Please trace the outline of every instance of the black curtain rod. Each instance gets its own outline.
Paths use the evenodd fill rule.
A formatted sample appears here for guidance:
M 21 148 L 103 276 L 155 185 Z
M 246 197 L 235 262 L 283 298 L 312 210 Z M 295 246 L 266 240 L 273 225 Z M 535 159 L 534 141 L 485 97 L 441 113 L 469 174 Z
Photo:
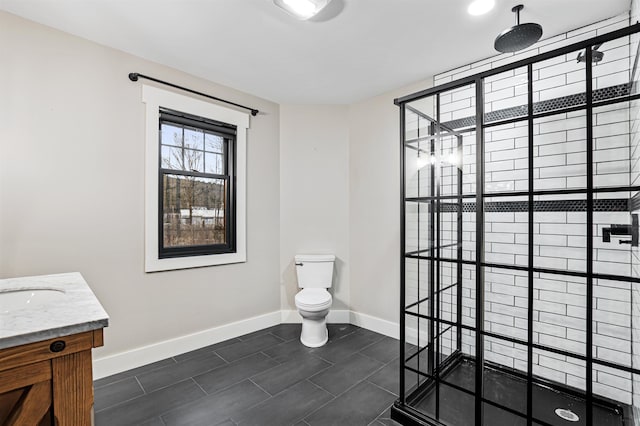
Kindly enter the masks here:
M 138 73 L 129 73 L 128 77 L 132 82 L 138 81 L 139 78 L 143 78 L 178 89 L 214 100 L 232 105 L 249 110 L 250 110 L 252 116 L 256 116 L 259 112 L 259 110 L 229 101 L 219 98 L 200 92 L 180 86 L 161 80 L 148 76 Z

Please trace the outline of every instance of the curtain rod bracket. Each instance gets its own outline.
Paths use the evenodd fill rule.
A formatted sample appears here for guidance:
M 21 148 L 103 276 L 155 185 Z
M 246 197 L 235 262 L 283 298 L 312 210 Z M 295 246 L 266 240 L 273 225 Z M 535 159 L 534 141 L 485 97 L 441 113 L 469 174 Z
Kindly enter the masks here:
M 133 82 L 139 81 L 139 78 L 143 78 L 162 84 L 185 91 L 217 101 L 225 103 L 241 108 L 249 110 L 252 116 L 256 116 L 259 112 L 259 110 L 229 101 L 219 98 L 200 92 L 180 86 L 161 80 L 141 74 L 137 73 L 129 73 L 128 78 Z

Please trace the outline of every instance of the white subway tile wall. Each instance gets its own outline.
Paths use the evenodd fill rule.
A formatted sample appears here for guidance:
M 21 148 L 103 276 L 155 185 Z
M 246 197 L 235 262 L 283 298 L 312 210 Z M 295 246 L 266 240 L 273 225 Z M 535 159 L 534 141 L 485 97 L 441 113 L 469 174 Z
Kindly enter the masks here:
M 498 197 L 491 194 L 528 190 L 528 129 L 526 121 L 488 127 L 485 132 L 485 261 L 498 264 L 528 266 L 528 213 L 521 208 L 491 208 L 499 203 L 527 202 L 527 197 Z M 587 184 L 586 116 L 584 110 L 536 118 L 533 127 L 534 189 L 585 189 Z M 534 278 L 533 342 L 585 356 L 586 330 L 586 279 L 567 275 L 535 273 Z M 640 102 L 633 101 L 595 108 L 593 114 L 594 153 L 594 184 L 597 189 L 640 184 Z M 556 206 L 548 210 L 540 208 L 534 212 L 534 266 L 565 271 L 586 272 L 586 196 L 582 194 L 535 196 L 536 204 Z M 640 358 L 640 291 L 627 282 L 594 280 L 593 354 L 596 358 L 639 368 Z M 432 156 L 430 140 L 416 141 L 414 146 L 424 151 L 407 150 L 407 197 L 431 196 L 431 164 L 440 164 L 440 195 L 458 194 L 458 166 L 463 172 L 462 194 L 475 194 L 475 133 L 466 132 L 459 138 L 453 135 L 444 136 L 439 152 Z M 528 273 L 501 268 L 485 268 L 485 329 L 497 334 L 527 341 Z M 614 223 L 631 223 L 626 202 L 633 194 L 626 192 L 596 193 L 597 202 L 622 206 L 594 211 L 594 273 L 640 276 L 640 253 L 629 245 L 602 242 L 602 228 Z M 576 61 L 579 51 L 533 65 L 533 102 L 548 101 L 545 108 L 553 110 L 557 98 L 571 96 L 572 105 L 585 104 L 585 63 Z M 629 14 L 624 14 L 541 42 L 525 52 L 500 55 L 434 76 L 436 86 L 617 29 L 629 26 Z M 511 118 L 526 116 L 528 91 L 525 67 L 487 78 L 484 83 L 486 122 L 496 121 L 507 108 Z M 604 60 L 593 67 L 593 90 L 599 90 L 630 82 L 639 37 L 627 37 L 601 45 Z M 533 356 L 534 374 L 576 388 L 585 389 L 585 361 L 536 349 Z M 640 377 L 594 364 L 594 393 L 640 408 Z M 457 128 L 474 125 L 463 119 L 475 116 L 475 85 L 470 85 L 443 93 L 439 96 L 440 122 Z M 407 203 L 407 251 L 428 249 L 430 220 L 428 203 Z M 527 352 L 525 347 L 502 340 L 485 338 L 485 359 L 526 372 Z M 407 261 L 406 291 L 408 304 L 428 296 L 428 261 Z M 463 264 L 462 315 L 463 324 L 475 326 L 475 266 Z M 463 260 L 475 260 L 475 198 L 466 198 L 463 216 Z M 453 206 L 440 217 L 440 246 L 457 243 L 457 209 Z M 406 113 L 406 139 L 428 136 L 430 122 L 416 114 Z M 443 292 L 439 302 L 439 316 L 454 322 L 457 306 L 455 288 Z M 456 265 L 441 262 L 440 289 L 455 283 Z M 446 355 L 456 348 L 455 333 L 451 329 L 440 338 L 440 349 Z M 465 329 L 462 340 L 464 353 L 475 354 L 475 334 Z M 422 100 L 417 109 L 436 119 L 437 100 Z M 456 259 L 456 247 L 440 249 L 440 257 Z M 420 313 L 428 313 L 428 305 L 423 303 Z M 443 200 L 443 204 L 456 204 L 458 200 Z
M 630 131 L 631 135 L 630 146 L 630 180 L 632 185 L 640 185 L 640 101 L 632 101 L 630 107 Z M 632 284 L 631 305 L 631 318 L 632 366 L 640 369 L 640 286 Z M 633 375 L 632 383 L 633 395 L 633 407 L 635 426 L 640 426 L 640 375 Z M 632 260 L 632 275 L 640 278 L 640 252 L 638 247 L 634 247 L 631 252 Z M 640 17 L 640 2 L 636 0 L 631 0 L 631 23 L 639 22 Z M 636 55 L 640 46 L 640 35 L 636 34 L 631 37 L 629 49 L 631 55 Z M 638 85 L 640 78 L 637 69 L 631 79 L 633 83 L 632 93 L 638 93 Z M 636 205 L 633 213 L 640 214 L 640 206 Z M 630 194 L 637 197 L 637 193 Z

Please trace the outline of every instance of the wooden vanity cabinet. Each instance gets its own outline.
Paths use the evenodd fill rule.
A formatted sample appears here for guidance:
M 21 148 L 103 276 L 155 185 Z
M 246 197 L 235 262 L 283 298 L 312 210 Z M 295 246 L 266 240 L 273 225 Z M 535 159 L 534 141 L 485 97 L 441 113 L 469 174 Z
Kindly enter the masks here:
M 103 345 L 103 336 L 102 329 L 90 331 L 4 349 L 0 350 L 0 426 L 51 426 L 91 426 L 91 411 L 93 404 L 92 358 L 91 349 Z

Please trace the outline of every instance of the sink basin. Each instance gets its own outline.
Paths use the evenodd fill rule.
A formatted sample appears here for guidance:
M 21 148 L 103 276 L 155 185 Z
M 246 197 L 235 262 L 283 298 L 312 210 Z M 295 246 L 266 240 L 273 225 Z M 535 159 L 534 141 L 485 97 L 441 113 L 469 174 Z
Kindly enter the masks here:
M 27 289 L 4 290 L 0 291 L 0 313 L 9 313 L 15 311 L 28 309 L 29 310 L 38 309 L 48 304 L 62 302 L 66 296 L 63 290 L 47 288 L 31 288 Z

